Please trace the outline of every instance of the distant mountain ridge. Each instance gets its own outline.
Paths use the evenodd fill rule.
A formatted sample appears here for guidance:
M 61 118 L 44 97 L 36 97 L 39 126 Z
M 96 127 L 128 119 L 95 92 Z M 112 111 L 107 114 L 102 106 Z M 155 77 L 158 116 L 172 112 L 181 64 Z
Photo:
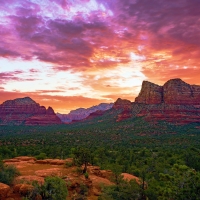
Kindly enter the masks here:
M 58 118 L 54 112 L 54 110 L 50 107 L 49 106 L 47 110 L 44 106 L 41 106 L 29 97 L 25 97 L 23 98 L 19 98 L 12 100 L 8 100 L 1 104 L 0 107 L 0 124 L 3 125 L 11 124 L 14 125 L 22 125 L 20 124 L 29 125 L 47 125 L 60 124 L 62 123 L 60 119 Z
M 68 114 L 64 114 L 56 113 L 56 115 L 60 118 L 62 122 L 69 123 L 73 121 L 79 121 L 87 118 L 90 114 L 95 112 L 98 111 L 105 111 L 111 109 L 113 105 L 113 103 L 101 103 L 101 104 L 94 106 L 93 106 L 89 108 L 79 108 L 75 110 L 70 111 L 70 113 Z

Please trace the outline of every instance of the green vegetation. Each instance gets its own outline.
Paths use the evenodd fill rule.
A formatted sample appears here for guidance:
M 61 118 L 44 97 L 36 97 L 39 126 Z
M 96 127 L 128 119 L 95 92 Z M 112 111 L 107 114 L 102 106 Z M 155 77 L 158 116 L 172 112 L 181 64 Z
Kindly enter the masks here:
M 121 180 L 119 184 L 117 185 L 110 186 L 106 187 L 103 188 L 103 192 L 101 196 L 97 199 L 102 200 L 133 200 L 142 199 L 141 193 L 142 194 L 140 186 L 135 182 L 137 181 L 131 180 L 130 182 L 122 180 Z
M 72 152 L 74 156 L 73 157 L 75 165 L 77 165 L 79 167 L 83 165 L 84 165 L 83 173 L 85 174 L 87 172 L 87 168 L 88 164 L 91 160 L 91 151 L 90 153 L 89 149 L 81 147 L 82 148 L 77 148 L 72 150 L 74 151 Z
M 47 177 L 46 176 L 44 185 L 40 186 L 42 187 L 42 195 L 41 193 L 42 199 L 44 199 L 58 200 L 62 200 L 66 199 L 68 193 L 65 181 L 58 177 Z
M 67 187 L 65 181 L 58 177 L 46 177 L 43 185 L 39 185 L 37 182 L 33 182 L 34 189 L 25 197 L 25 199 L 30 200 L 38 199 L 49 200 L 63 200 L 67 198 L 68 192 Z
M 85 164 L 84 174 L 86 178 L 87 167 L 88 163 L 99 166 L 103 169 L 112 169 L 116 176 L 111 178 L 117 185 L 104 188 L 103 193 L 100 199 L 105 199 L 109 196 L 110 199 L 144 199 L 148 197 L 149 200 L 169 199 L 187 199 L 196 200 L 200 199 L 200 125 L 199 123 L 181 126 L 173 125 L 165 122 L 153 123 L 148 123 L 141 118 L 134 118 L 116 123 L 115 118 L 117 114 L 111 111 L 107 112 L 105 116 L 100 116 L 95 119 L 80 123 L 68 125 L 52 126 L 35 126 L 31 127 L 23 126 L 0 126 L 0 153 L 2 159 L 11 158 L 17 156 L 35 156 L 39 159 L 48 158 L 58 158 L 62 159 L 74 156 L 75 164 L 80 165 Z M 134 182 L 124 182 L 120 176 L 120 172 L 126 172 L 134 175 L 140 177 L 140 182 L 139 186 Z
M 9 165 L 10 166 L 5 166 L 1 160 L 0 161 L 0 182 L 6 184 L 10 185 L 10 183 L 11 185 L 15 177 L 19 175 L 19 171 L 17 170 L 15 166 Z

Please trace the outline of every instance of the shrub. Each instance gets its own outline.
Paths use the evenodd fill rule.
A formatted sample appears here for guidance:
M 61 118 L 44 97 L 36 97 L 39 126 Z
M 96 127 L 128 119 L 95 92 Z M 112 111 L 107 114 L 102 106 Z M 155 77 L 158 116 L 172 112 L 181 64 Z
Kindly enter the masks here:
M 37 182 L 33 182 L 32 184 L 34 187 L 34 188 L 25 198 L 24 196 L 24 200 L 34 200 L 38 199 L 47 200 L 65 200 L 68 194 L 67 186 L 64 180 L 63 180 L 59 177 L 46 177 L 43 185 L 41 185 Z
M 82 174 L 82 170 L 81 167 L 77 167 L 75 171 L 78 175 L 81 175 Z
M 68 168 L 73 166 L 73 162 L 70 162 L 66 161 L 65 163 L 65 167 Z
M 63 200 L 67 198 L 68 192 L 67 187 L 65 181 L 58 177 L 47 177 L 46 176 L 44 185 L 41 186 L 42 191 L 41 193 L 42 199 L 55 200 Z
M 13 181 L 16 176 L 20 175 L 19 171 L 17 170 L 15 166 L 11 165 L 6 166 L 3 164 L 1 164 L 0 171 L 0 182 L 8 185 L 12 184 Z
M 36 159 L 41 160 L 43 160 L 47 158 L 46 154 L 44 153 L 40 153 L 40 154 L 36 156 L 35 155 Z
M 89 177 L 89 175 L 87 171 L 84 175 L 87 180 Z

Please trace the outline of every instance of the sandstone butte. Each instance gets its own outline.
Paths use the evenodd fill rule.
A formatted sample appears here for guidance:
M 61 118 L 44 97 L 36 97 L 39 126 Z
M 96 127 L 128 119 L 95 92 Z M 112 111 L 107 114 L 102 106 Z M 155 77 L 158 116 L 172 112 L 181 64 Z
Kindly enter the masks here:
M 20 98 L 12 100 L 8 100 L 6 101 L 0 105 L 0 125 L 12 124 L 17 125 L 22 125 L 20 124 L 29 125 L 47 125 L 60 124 L 62 123 L 60 119 L 58 118 L 54 112 L 54 110 L 50 107 L 49 106 L 47 110 L 44 106 L 41 106 L 29 97 L 24 97 L 26 98 Z
M 135 102 L 131 102 L 127 100 L 118 99 L 113 106 L 113 109 L 121 110 L 121 112 L 117 118 L 117 122 L 131 117 L 142 116 L 148 121 L 157 121 L 162 120 L 170 122 L 176 124 L 186 124 L 196 122 L 200 122 L 200 86 L 196 85 L 191 85 L 186 83 L 180 79 L 171 79 L 162 86 L 157 85 L 153 83 L 147 81 L 143 81 L 142 87 L 138 97 L 135 98 Z

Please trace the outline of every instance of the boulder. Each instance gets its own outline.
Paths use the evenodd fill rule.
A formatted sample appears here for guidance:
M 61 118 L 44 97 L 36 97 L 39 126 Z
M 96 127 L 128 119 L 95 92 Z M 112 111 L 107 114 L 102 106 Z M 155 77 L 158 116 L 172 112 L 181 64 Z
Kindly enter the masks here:
M 10 186 L 3 183 L 0 183 L 0 199 L 2 200 L 6 198 L 10 189 Z
M 32 185 L 28 184 L 16 184 L 13 188 L 14 193 L 18 193 L 22 195 L 22 196 L 26 196 L 27 195 L 32 191 L 33 191 L 34 187 Z
M 120 175 L 122 175 L 124 180 L 128 181 L 135 180 L 139 185 L 140 183 L 140 179 L 137 177 L 133 175 L 127 173 L 123 173 Z
M 107 186 L 114 185 L 114 183 L 113 183 L 107 179 L 105 178 L 100 177 L 93 175 L 91 175 L 89 176 L 91 181 L 92 181 L 92 182 L 93 189 L 94 187 L 96 191 L 101 192 L 102 185 L 103 186 Z

